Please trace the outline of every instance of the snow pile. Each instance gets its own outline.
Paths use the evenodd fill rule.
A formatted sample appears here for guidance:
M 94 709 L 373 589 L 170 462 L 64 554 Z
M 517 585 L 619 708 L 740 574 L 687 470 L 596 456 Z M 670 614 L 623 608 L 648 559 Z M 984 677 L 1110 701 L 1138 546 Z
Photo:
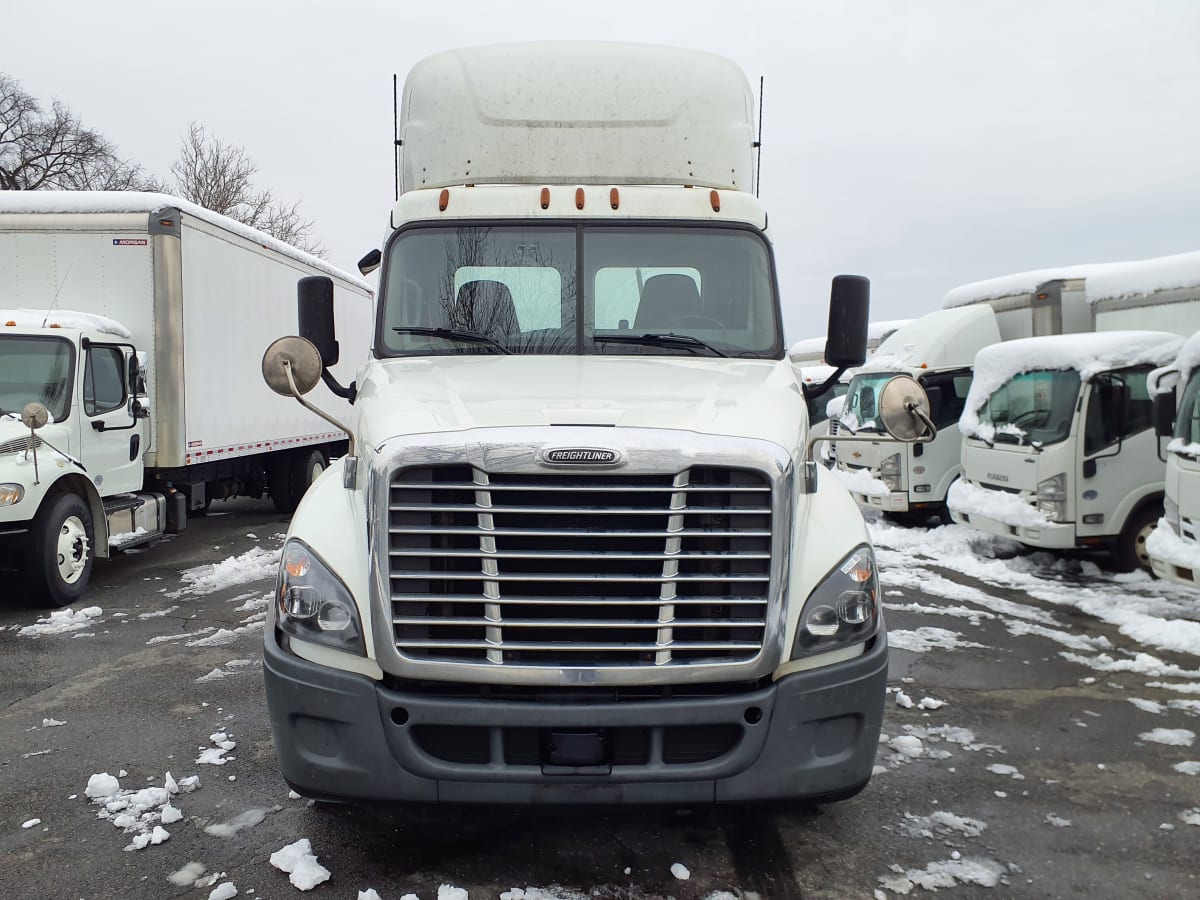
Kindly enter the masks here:
M 93 606 L 76 611 L 69 608 L 55 611 L 48 616 L 38 620 L 36 624 L 23 627 L 18 631 L 18 635 L 32 637 L 61 634 L 81 631 L 92 627 L 101 621 L 100 616 L 104 613 L 100 607 Z
M 205 833 L 222 838 L 231 838 L 243 829 L 255 827 L 265 819 L 270 810 L 263 808 L 253 808 L 239 814 L 228 822 L 208 825 L 204 829 Z
M 1164 518 L 1160 518 L 1155 529 L 1146 541 L 1146 551 L 1154 558 L 1170 565 L 1195 571 L 1200 571 L 1200 544 L 1183 539 L 1167 522 Z M 1173 445 L 1177 442 L 1172 441 L 1167 448 L 1173 452 L 1179 452 Z
M 1015 780 L 1024 780 L 1025 776 L 1021 774 L 1017 768 L 1013 766 L 1004 764 L 992 764 L 986 767 L 988 771 L 999 775 L 1008 776 Z
M 1182 774 L 1191 776 L 1200 775 L 1200 761 L 1186 761 L 1178 763 L 1173 766 L 1173 770 Z
M 690 879 L 690 872 L 687 867 L 680 863 L 676 862 L 671 865 L 670 870 L 672 875 L 678 880 L 686 880 Z
M 219 667 L 196 679 L 195 683 L 206 683 L 219 680 L 261 667 L 261 661 L 246 659 L 235 659 L 227 662 L 223 668 Z M 195 646 L 189 642 L 189 646 Z
M 125 833 L 132 835 L 131 843 L 123 849 L 127 851 L 143 849 L 147 846 L 160 844 L 169 839 L 171 834 L 162 825 L 182 820 L 182 813 L 170 802 L 177 794 L 194 791 L 200 782 L 196 775 L 176 781 L 170 772 L 166 773 L 163 787 L 149 787 L 134 791 L 121 788 L 118 778 L 105 772 L 91 775 L 84 793 L 93 803 L 102 807 L 97 816 L 110 822 Z
M 236 742 L 232 740 L 226 732 L 221 731 L 210 735 L 210 740 L 216 746 L 208 748 L 200 747 L 200 756 L 194 761 L 198 764 L 207 764 L 221 766 L 234 759 L 234 757 L 226 757 L 225 754 L 236 747 Z
M 122 324 L 108 317 L 78 311 L 18 308 L 14 309 L 0 309 L 0 321 L 15 322 L 17 327 L 27 328 L 58 327 L 58 328 L 98 332 L 116 336 L 128 341 L 133 341 L 132 333 Z
M 1166 332 L 1144 331 L 1113 331 L 1025 338 L 994 344 L 979 351 L 975 358 L 974 376 L 959 423 L 959 430 L 968 437 L 977 434 L 980 424 L 978 414 L 992 394 L 1015 376 L 1027 372 L 1045 370 L 1076 370 L 1084 382 L 1103 371 L 1144 364 L 1161 365 L 1175 358 L 1184 342 L 1184 338 Z
M 959 884 L 973 884 L 994 889 L 1000 882 L 1007 869 L 997 861 L 980 858 L 963 858 L 931 862 L 923 869 L 904 869 L 899 866 L 892 866 L 895 876 L 879 876 L 879 881 L 884 888 L 898 894 L 908 895 L 915 886 L 930 891 L 936 891 L 941 888 L 952 888 Z
M 947 495 L 947 504 L 950 509 L 959 514 L 974 515 L 996 520 L 1013 527 L 1041 527 L 1051 524 L 1038 509 L 1017 495 L 1002 491 L 986 489 L 967 481 L 963 477 L 952 482 Z
M 259 546 L 235 557 L 229 557 L 219 563 L 202 565 L 182 572 L 181 577 L 185 587 L 167 595 L 171 600 L 185 595 L 202 596 L 244 583 L 275 578 L 281 550 L 272 550 Z
M 1068 819 L 1062 818 L 1052 813 L 1048 813 L 1045 818 L 1045 821 L 1055 827 L 1062 828 L 1069 827 L 1072 825 L 1072 821 Z
M 583 894 L 554 885 L 548 888 L 527 887 L 523 888 L 514 888 L 500 893 L 500 900 L 592 900 L 592 894 Z M 710 896 L 705 900 L 713 900 L 716 894 Z M 729 895 L 730 900 L 737 900 L 733 895 Z M 409 895 L 414 900 L 418 899 L 413 895 Z M 630 871 L 626 869 L 626 875 Z
M 931 626 L 925 626 L 914 630 L 893 630 L 888 632 L 887 638 L 890 647 L 920 653 L 935 649 L 942 650 L 952 650 L 966 648 L 984 648 L 985 645 L 963 639 L 961 633 Z
M 1173 746 L 1191 746 L 1195 739 L 1195 733 L 1190 730 L 1182 728 L 1178 729 L 1156 728 L 1149 732 L 1139 734 L 1139 740 Z
M 871 475 L 867 469 L 858 469 L 851 471 L 844 470 L 839 467 L 831 470 L 839 482 L 849 491 L 865 495 L 878 497 L 887 496 L 890 492 L 885 483 Z
M 921 817 L 905 812 L 902 826 L 911 836 L 929 838 L 955 833 L 959 833 L 966 837 L 977 837 L 988 827 L 982 820 L 960 816 L 952 812 L 939 810 L 926 817 Z
M 289 874 L 289 880 L 293 886 L 302 891 L 308 891 L 332 877 L 330 871 L 319 864 L 308 839 L 303 838 L 271 854 L 269 861 L 272 866 Z

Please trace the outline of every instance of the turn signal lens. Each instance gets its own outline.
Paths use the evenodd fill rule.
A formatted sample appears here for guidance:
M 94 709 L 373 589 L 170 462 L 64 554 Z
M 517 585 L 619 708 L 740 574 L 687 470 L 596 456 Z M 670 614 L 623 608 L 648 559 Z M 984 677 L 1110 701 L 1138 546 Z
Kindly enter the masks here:
M 311 567 L 311 560 L 308 554 L 300 547 L 294 545 L 288 549 L 284 559 L 284 568 L 288 574 L 294 578 L 300 578 L 306 575 Z

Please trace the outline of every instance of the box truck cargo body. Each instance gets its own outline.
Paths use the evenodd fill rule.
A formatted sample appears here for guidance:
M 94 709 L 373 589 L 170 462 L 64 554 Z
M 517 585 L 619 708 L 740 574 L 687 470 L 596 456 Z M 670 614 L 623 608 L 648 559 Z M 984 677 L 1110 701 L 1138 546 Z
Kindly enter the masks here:
M 204 509 L 214 498 L 270 493 L 281 510 L 292 510 L 310 481 L 345 444 L 345 435 L 302 407 L 278 405 L 258 373 L 262 344 L 293 316 L 295 278 L 320 272 L 335 280 L 344 348 L 337 370 L 348 377 L 366 357 L 371 332 L 372 294 L 364 282 L 266 235 L 176 198 L 155 194 L 87 192 L 0 192 L 0 455 L 0 479 L 18 499 L 0 506 L 0 530 L 9 555 L 31 578 L 27 590 L 60 604 L 82 594 L 93 557 L 144 542 L 184 525 L 187 510 Z M 50 507 L 71 508 L 72 540 L 49 539 L 60 518 Z M 47 406 L 48 421 L 34 431 L 20 417 L 30 401 Z
M 351 425 L 356 451 L 336 464 L 301 503 L 288 534 L 264 646 L 268 707 L 282 774 L 303 795 L 343 800 L 578 803 L 711 802 L 790 797 L 836 799 L 858 792 L 872 775 L 886 682 L 886 645 L 870 536 L 850 497 L 810 454 L 804 391 L 785 349 L 767 215 L 753 195 L 753 101 L 743 72 L 720 56 L 672 48 L 583 42 L 503 45 L 440 53 L 417 64 L 405 83 L 400 118 L 400 195 L 387 224 L 373 360 L 358 373 Z M 266 357 L 268 376 L 322 366 L 335 329 L 319 312 L 326 287 L 311 281 L 301 287 L 301 338 L 283 337 Z M 826 357 L 838 369 L 862 363 L 868 322 L 865 278 L 835 278 Z

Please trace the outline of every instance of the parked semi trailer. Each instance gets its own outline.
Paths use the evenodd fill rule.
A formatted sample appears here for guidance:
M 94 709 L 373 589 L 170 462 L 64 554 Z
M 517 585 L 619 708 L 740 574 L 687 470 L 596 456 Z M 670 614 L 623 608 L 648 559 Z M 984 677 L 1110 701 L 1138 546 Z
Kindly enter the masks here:
M 214 498 L 269 493 L 280 511 L 292 511 L 311 482 L 346 445 L 345 435 L 309 411 L 276 403 L 257 371 L 263 343 L 293 314 L 296 277 L 321 273 L 334 283 L 344 352 L 336 371 L 347 377 L 366 356 L 371 334 L 372 292 L 362 280 L 245 226 L 181 200 L 160 194 L 91 192 L 0 192 L 0 550 L 24 576 L 23 593 L 53 605 L 65 605 L 84 594 L 94 560 L 184 528 L 188 511 L 206 508 Z

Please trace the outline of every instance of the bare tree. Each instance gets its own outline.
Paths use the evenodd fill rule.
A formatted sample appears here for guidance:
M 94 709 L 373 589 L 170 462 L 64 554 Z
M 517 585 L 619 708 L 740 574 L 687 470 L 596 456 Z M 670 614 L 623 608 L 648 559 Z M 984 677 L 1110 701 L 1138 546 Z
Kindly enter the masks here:
M 77 116 L 56 99 L 46 112 L 34 97 L 24 91 L 17 80 L 0 72 L 0 190 L 76 189 L 117 190 L 154 190 L 161 186 L 137 165 L 119 157 L 113 144 L 100 134 L 83 126 Z
M 320 256 L 325 249 L 313 236 L 313 222 L 300 216 L 298 203 L 289 205 L 275 197 L 270 191 L 258 191 L 252 182 L 259 169 L 241 146 L 228 143 L 208 134 L 202 125 L 193 122 L 183 140 L 179 157 L 170 169 L 174 179 L 173 192 L 201 206 L 261 230 L 285 242 Z

